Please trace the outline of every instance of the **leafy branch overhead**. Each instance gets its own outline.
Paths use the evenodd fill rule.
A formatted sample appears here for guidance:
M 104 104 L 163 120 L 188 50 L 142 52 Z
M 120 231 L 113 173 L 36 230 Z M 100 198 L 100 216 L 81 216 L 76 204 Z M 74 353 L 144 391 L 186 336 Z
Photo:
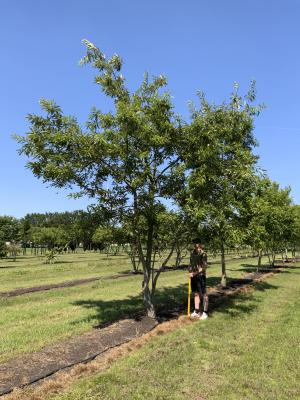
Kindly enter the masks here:
M 161 76 L 149 81 L 147 73 L 139 89 L 131 95 L 124 85 L 125 80 L 120 73 L 123 61 L 116 54 L 109 60 L 90 42 L 84 41 L 87 47 L 87 55 L 81 60 L 81 64 L 91 63 L 98 71 L 95 81 L 107 95 L 115 99 L 115 112 L 103 113 L 94 107 L 91 112 L 85 130 L 80 127 L 75 118 L 63 115 L 61 108 L 52 101 L 41 100 L 40 105 L 46 116 L 28 115 L 31 130 L 26 137 L 17 137 L 22 146 L 20 152 L 31 158 L 28 164 L 34 175 L 57 187 L 80 187 L 80 193 L 99 198 L 101 202 L 106 203 L 112 207 L 127 206 L 132 205 L 132 194 L 138 194 L 140 199 L 147 206 L 148 193 L 150 186 L 154 197 L 166 196 L 171 197 L 179 187 L 184 177 L 183 170 L 179 167 L 177 154 L 178 136 L 181 130 L 179 120 L 174 116 L 173 107 L 168 93 L 159 94 L 159 90 L 166 85 L 166 79 Z

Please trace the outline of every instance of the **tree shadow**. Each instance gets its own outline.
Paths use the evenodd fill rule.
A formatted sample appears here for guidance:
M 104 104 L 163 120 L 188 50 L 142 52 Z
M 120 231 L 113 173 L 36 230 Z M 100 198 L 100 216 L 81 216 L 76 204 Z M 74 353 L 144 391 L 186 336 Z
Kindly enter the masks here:
M 141 296 L 128 296 L 124 299 L 108 300 L 94 300 L 90 299 L 84 300 L 79 300 L 72 303 L 73 305 L 94 310 L 94 314 L 73 322 L 73 324 L 88 323 L 92 323 L 94 328 L 102 328 L 120 320 L 128 318 L 138 318 L 144 315 L 145 311 Z M 278 288 L 279 287 L 266 282 L 253 282 L 253 290 L 242 293 L 231 293 L 235 288 L 239 288 L 250 283 L 249 279 L 233 279 L 229 286 L 225 291 L 220 288 L 217 292 L 209 295 L 210 303 L 210 313 L 220 312 L 236 316 L 243 313 L 249 313 L 254 312 L 257 307 L 258 300 L 253 296 L 254 291 L 264 291 Z M 158 317 L 175 318 L 186 312 L 188 300 L 187 284 L 181 284 L 174 287 L 157 289 L 154 302 Z M 212 282 L 220 281 L 219 277 L 208 278 Z
M 56 261 L 55 259 L 55 263 L 54 261 L 51 265 L 55 265 L 56 263 L 56 265 L 61 264 L 73 264 L 77 261 L 60 261 L 58 258 Z
M 254 296 L 256 291 L 264 292 L 268 290 L 275 290 L 279 288 L 279 286 L 270 284 L 271 283 L 265 282 L 253 282 L 253 290 L 235 294 L 225 298 L 219 297 L 221 298 L 210 296 L 210 302 L 212 306 L 213 312 L 226 314 L 233 317 L 237 317 L 241 314 L 249 314 L 255 312 L 260 302 L 260 300 Z
M 252 272 L 257 272 L 257 265 L 251 264 L 241 264 L 241 268 L 228 268 L 225 270 L 230 271 L 239 271 L 251 273 Z M 258 272 L 264 272 L 275 271 L 277 267 L 273 267 L 269 264 L 262 264 L 260 268 L 259 267 Z
M 109 300 L 108 301 L 102 300 L 79 300 L 72 303 L 73 305 L 95 310 L 94 314 L 73 322 L 75 324 L 86 322 L 91 322 L 94 324 L 94 328 L 101 328 L 115 322 L 123 319 L 140 317 L 144 315 L 145 311 L 141 295 L 129 296 L 123 299 Z M 179 312 L 183 304 L 187 303 L 187 284 L 183 284 L 175 287 L 158 289 L 156 291 L 154 304 L 158 313 L 162 310 L 171 308 L 175 309 Z M 185 302 L 183 297 L 185 296 L 186 300 Z

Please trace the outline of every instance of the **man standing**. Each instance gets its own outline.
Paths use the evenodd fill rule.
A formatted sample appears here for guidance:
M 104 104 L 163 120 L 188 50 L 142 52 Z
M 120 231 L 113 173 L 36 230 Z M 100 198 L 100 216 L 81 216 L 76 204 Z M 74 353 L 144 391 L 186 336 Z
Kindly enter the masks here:
M 203 249 L 201 242 L 198 239 L 195 243 L 194 249 L 190 257 L 189 274 L 191 281 L 191 289 L 194 294 L 194 301 L 195 309 L 193 313 L 191 314 L 191 318 L 199 318 L 203 320 L 208 318 L 208 307 L 209 301 L 208 296 L 206 292 L 206 278 L 207 260 L 207 256 Z M 203 312 L 200 317 L 200 312 L 201 296 L 203 303 Z

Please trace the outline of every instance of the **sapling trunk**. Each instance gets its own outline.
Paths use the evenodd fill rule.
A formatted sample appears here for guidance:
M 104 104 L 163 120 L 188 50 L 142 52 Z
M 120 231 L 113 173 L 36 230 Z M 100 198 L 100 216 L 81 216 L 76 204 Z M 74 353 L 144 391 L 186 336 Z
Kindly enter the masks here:
M 221 286 L 225 288 L 227 285 L 226 269 L 225 252 L 224 243 L 222 243 L 221 246 Z
M 259 249 L 258 252 L 258 257 L 257 272 L 258 272 L 261 267 L 262 253 L 262 249 Z

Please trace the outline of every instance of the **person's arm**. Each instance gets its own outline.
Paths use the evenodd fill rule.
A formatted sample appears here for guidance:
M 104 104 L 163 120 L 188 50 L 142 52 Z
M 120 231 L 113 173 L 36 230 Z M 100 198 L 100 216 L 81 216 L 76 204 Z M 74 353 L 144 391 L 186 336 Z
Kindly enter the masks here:
M 199 271 L 200 273 L 204 273 L 205 275 L 207 267 L 208 266 L 207 259 L 207 255 L 205 252 L 202 257 L 202 263 L 199 267 Z
M 190 263 L 188 269 L 189 273 L 189 277 L 191 278 L 195 275 L 194 274 L 192 266 L 192 261 L 193 263 L 192 258 L 192 254 L 190 257 Z

